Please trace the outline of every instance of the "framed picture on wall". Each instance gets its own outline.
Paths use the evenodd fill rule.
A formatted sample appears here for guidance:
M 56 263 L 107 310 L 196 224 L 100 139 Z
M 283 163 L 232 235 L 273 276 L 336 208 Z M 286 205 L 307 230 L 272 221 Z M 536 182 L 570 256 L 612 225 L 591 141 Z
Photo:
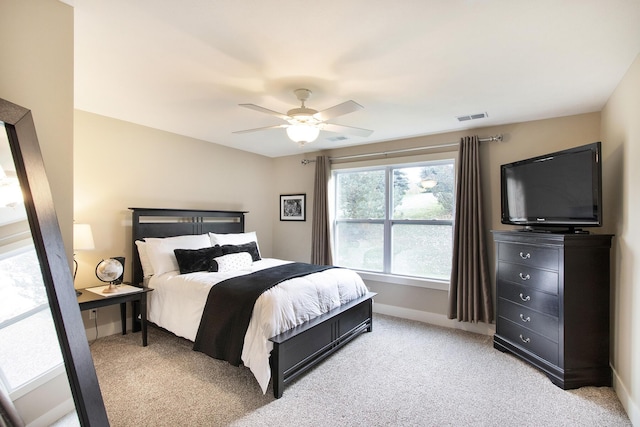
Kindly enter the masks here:
M 306 221 L 306 194 L 295 194 L 293 195 L 280 195 L 280 221 Z

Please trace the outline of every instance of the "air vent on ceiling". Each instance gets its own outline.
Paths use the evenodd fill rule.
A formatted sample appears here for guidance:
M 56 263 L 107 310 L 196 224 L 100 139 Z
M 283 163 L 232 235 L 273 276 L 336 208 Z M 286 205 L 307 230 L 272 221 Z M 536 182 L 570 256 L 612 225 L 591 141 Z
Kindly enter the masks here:
M 350 138 L 343 136 L 336 136 L 334 137 L 330 137 L 326 138 L 328 141 L 333 142 L 337 142 L 347 140 Z
M 460 122 L 485 118 L 489 116 L 487 113 L 476 113 L 478 114 L 465 115 L 456 117 Z

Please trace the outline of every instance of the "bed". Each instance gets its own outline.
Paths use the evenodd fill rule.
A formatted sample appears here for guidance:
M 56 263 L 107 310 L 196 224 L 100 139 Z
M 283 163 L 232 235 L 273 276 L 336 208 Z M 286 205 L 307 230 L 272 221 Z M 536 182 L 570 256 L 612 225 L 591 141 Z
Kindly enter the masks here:
M 374 294 L 368 291 L 357 274 L 350 270 L 338 268 L 323 269 L 317 266 L 318 271 L 284 281 L 260 295 L 250 310 L 251 316 L 242 348 L 242 363 L 252 371 L 264 393 L 270 380 L 275 398 L 280 398 L 287 385 L 362 333 L 372 331 L 372 307 Z M 149 261 L 143 240 L 152 244 L 158 241 L 187 241 L 185 252 L 196 250 L 204 235 L 212 237 L 212 247 L 216 237 L 223 243 L 229 239 L 246 238 L 245 211 L 196 210 L 142 208 L 129 208 L 132 212 L 133 284 L 155 288 L 149 295 L 148 320 L 175 334 L 195 342 L 194 348 L 198 346 L 201 334 L 209 328 L 200 323 L 209 290 L 221 280 L 226 285 L 222 262 L 218 273 L 193 272 L 182 274 L 173 267 L 164 266 L 153 275 L 149 274 Z M 320 306 L 303 313 L 297 308 L 288 310 L 295 317 L 290 320 L 274 308 L 280 299 L 295 300 L 297 294 L 285 294 L 292 291 L 304 294 L 306 285 L 313 287 L 308 293 L 315 293 L 317 289 L 326 288 L 328 293 Z M 241 275 L 243 279 L 274 270 L 292 268 L 296 265 L 286 261 L 258 257 L 257 262 L 254 251 L 251 256 L 245 253 L 234 259 L 246 261 L 244 257 L 255 258 Z M 265 318 L 281 318 L 285 319 L 267 327 Z M 260 246 L 256 239 L 253 251 Z

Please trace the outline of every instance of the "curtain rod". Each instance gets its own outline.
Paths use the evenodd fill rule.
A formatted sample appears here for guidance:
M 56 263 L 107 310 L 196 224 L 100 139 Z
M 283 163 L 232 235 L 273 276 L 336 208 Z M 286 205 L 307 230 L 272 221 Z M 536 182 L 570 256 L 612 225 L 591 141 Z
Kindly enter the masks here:
M 389 154 L 403 153 L 407 152 L 427 150 L 455 146 L 459 145 L 459 142 L 453 142 L 437 145 L 418 147 L 403 149 L 382 152 L 336 157 L 329 158 L 330 161 L 337 160 L 341 160 L 377 156 L 385 156 Z M 502 134 L 501 134 L 479 139 L 479 142 L 488 142 L 503 141 L 503 137 Z M 304 159 L 300 161 L 304 165 L 317 161 L 314 159 Z

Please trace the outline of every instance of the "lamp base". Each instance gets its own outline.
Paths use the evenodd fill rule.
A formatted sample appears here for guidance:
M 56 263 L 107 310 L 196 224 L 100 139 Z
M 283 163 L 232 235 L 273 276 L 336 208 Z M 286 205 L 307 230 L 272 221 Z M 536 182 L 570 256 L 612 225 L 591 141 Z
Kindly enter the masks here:
M 111 293 L 118 292 L 118 289 L 115 284 L 111 283 L 108 287 L 103 290 L 102 293 Z

